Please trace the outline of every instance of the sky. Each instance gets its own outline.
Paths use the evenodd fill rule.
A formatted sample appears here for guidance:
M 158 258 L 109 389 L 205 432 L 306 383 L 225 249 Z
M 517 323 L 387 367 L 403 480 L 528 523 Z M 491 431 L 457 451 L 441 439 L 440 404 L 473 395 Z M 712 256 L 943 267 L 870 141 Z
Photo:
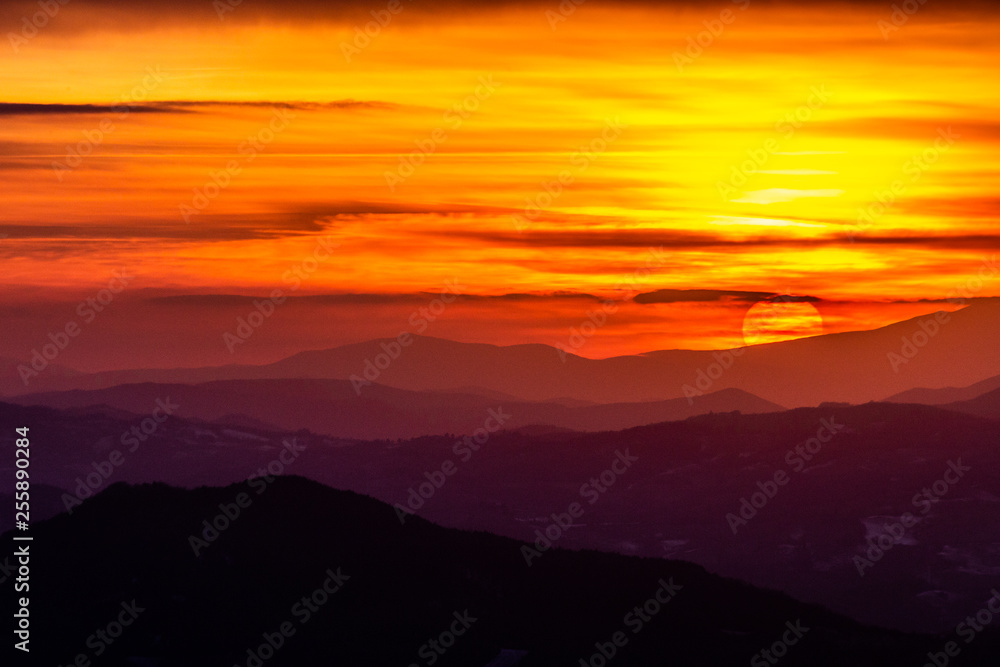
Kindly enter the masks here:
M 61 361 L 77 369 L 266 362 L 292 353 L 409 331 L 470 342 L 563 344 L 582 356 L 600 357 L 674 348 L 707 349 L 878 326 L 957 305 L 946 298 L 1000 296 L 1000 281 L 976 279 L 996 255 L 1000 153 L 1000 19 L 984 5 L 925 3 L 909 16 L 886 2 L 792 4 L 759 2 L 675 3 L 530 2 L 516 3 L 279 3 L 266 0 L 121 3 L 104 0 L 55 0 L 45 15 L 37 3 L 7 2 L 0 7 L 0 267 L 0 316 L 9 324 L 0 355 L 24 359 L 122 271 L 132 278 Z M 277 289 L 284 298 L 250 341 L 229 350 L 222 337 Z M 577 348 L 570 341 L 587 321 L 595 325 Z M 747 314 L 781 312 L 760 328 Z M 414 314 L 444 298 L 433 320 Z

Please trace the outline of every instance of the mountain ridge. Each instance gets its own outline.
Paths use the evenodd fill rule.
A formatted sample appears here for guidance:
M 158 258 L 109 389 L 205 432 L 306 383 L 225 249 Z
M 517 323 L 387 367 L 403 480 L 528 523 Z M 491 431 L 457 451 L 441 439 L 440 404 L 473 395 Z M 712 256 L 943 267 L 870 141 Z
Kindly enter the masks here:
M 354 381 L 362 389 L 370 382 L 413 391 L 440 391 L 471 385 L 537 402 L 562 397 L 598 403 L 641 402 L 691 397 L 725 388 L 738 388 L 781 406 L 798 407 L 833 401 L 857 404 L 893 395 L 921 386 L 968 385 L 1000 374 L 1000 349 L 991 342 L 1000 325 L 1000 299 L 984 299 L 952 313 L 930 314 L 867 331 L 837 333 L 729 350 L 671 350 L 596 359 L 567 354 L 542 344 L 500 346 L 484 343 L 463 343 L 415 335 L 405 347 L 389 337 L 322 350 L 300 352 L 270 364 L 256 366 L 234 365 L 193 369 L 115 371 L 76 378 L 38 377 L 32 387 L 14 386 L 8 381 L 3 390 L 16 394 L 104 386 L 145 381 L 196 383 L 227 379 L 338 379 Z
M 36 649 L 42 660 L 66 660 L 83 647 L 83 638 L 131 600 L 139 619 L 108 652 L 108 665 L 140 660 L 193 665 L 247 663 L 247 655 L 285 620 L 296 629 L 269 656 L 268 665 L 368 664 L 403 664 L 454 618 L 466 618 L 470 632 L 439 656 L 441 665 L 484 665 L 504 649 L 518 649 L 522 667 L 573 665 L 595 652 L 617 630 L 625 630 L 629 639 L 616 650 L 620 665 L 661 665 L 664 655 L 683 664 L 731 664 L 760 652 L 798 618 L 807 638 L 783 660 L 787 665 L 834 666 L 847 659 L 860 666 L 910 665 L 941 640 L 862 626 L 819 607 L 707 573 L 696 564 L 551 548 L 528 568 L 522 556 L 523 543 L 488 534 L 450 530 L 415 518 L 400 526 L 391 507 L 372 498 L 330 488 L 299 477 L 277 477 L 258 495 L 247 484 L 182 490 L 160 484 L 136 486 L 117 483 L 83 504 L 73 516 L 61 515 L 32 527 L 37 540 L 53 547 L 38 553 L 31 563 L 50 574 L 33 586 L 33 602 L 48 611 L 37 619 L 36 632 L 51 638 Z M 324 585 L 329 592 L 309 615 L 294 600 Z M 218 519 L 242 492 L 251 498 L 227 523 Z M 650 599 L 661 600 L 642 622 L 627 610 Z M 998 643 L 999 633 L 987 632 L 974 649 L 985 656 Z M 75 575 L 81 565 L 89 569 L 87 578 Z M 220 525 L 213 534 L 203 526 Z

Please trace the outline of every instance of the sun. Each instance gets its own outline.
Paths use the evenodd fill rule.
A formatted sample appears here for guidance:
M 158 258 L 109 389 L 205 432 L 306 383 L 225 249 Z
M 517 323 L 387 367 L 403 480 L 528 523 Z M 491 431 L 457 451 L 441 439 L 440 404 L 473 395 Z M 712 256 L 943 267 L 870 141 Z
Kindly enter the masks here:
M 749 308 L 744 317 L 742 331 L 745 344 L 754 345 L 781 341 L 823 334 L 823 318 L 813 304 L 795 297 L 779 296 L 758 302 Z

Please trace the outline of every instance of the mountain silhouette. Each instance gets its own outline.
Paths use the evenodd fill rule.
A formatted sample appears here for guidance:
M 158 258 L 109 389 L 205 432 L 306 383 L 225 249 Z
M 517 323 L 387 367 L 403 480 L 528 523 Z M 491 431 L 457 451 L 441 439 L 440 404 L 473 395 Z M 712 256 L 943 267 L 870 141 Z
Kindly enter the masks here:
M 501 346 L 457 342 L 415 335 L 405 348 L 394 339 L 379 339 L 326 350 L 306 351 L 263 366 L 234 365 L 191 369 L 143 369 L 68 377 L 43 373 L 28 386 L 12 381 L 2 387 L 8 395 L 72 389 L 91 389 L 144 382 L 193 384 L 218 380 L 304 378 L 352 380 L 367 389 L 366 381 L 412 391 L 454 392 L 456 388 L 474 386 L 532 401 L 545 401 L 559 397 L 598 403 L 626 403 L 686 398 L 733 387 L 785 407 L 813 406 L 825 401 L 860 403 L 876 400 L 918 387 L 969 385 L 1000 374 L 1000 348 L 993 343 L 1000 326 L 1000 298 L 981 299 L 958 311 L 925 315 L 874 330 L 831 334 L 724 351 L 667 350 L 605 359 L 587 359 L 541 344 Z
M 848 664 L 877 667 L 918 664 L 941 640 L 870 628 L 786 596 L 712 575 L 696 565 L 673 561 L 550 548 L 528 567 L 522 552 L 526 544 L 492 535 L 449 530 L 414 517 L 401 526 L 392 507 L 368 497 L 331 489 L 298 477 L 277 477 L 258 492 L 250 483 L 185 491 L 163 485 L 113 485 L 68 516 L 62 515 L 33 526 L 32 609 L 45 610 L 33 618 L 33 658 L 45 664 L 67 664 L 81 653 L 104 664 L 213 665 L 486 665 L 505 655 L 522 667 L 576 665 L 601 651 L 614 651 L 614 665 L 715 665 L 745 663 L 784 636 L 795 640 L 782 664 L 816 667 Z M 997 655 L 998 633 L 989 630 L 965 651 L 970 658 Z M 122 618 L 129 622 L 113 643 L 94 638 L 95 632 Z
M 358 394 L 348 380 L 286 380 L 244 380 L 218 381 L 195 385 L 149 383 L 86 391 L 82 390 L 20 396 L 10 399 L 15 403 L 63 408 L 84 408 L 101 405 L 142 415 L 154 409 L 157 401 L 168 397 L 179 406 L 179 414 L 204 420 L 289 430 L 305 428 L 318 433 L 356 439 L 406 438 L 447 433 L 471 433 L 482 426 L 492 410 L 502 409 L 507 417 L 501 426 L 507 429 L 539 425 L 584 431 L 618 430 L 634 426 L 681 419 L 704 413 L 738 411 L 749 413 L 781 411 L 782 407 L 733 388 L 688 399 L 634 403 L 583 404 L 573 401 L 528 402 L 467 393 L 415 392 L 373 384 Z
M 586 507 L 585 516 L 561 537 L 559 546 L 691 561 L 716 572 L 816 603 L 865 623 L 911 631 L 946 632 L 978 606 L 998 573 L 994 541 L 982 538 L 981 527 L 995 525 L 1000 498 L 1000 451 L 996 446 L 996 421 L 930 406 L 873 403 L 861 406 L 831 406 L 761 414 L 718 413 L 613 432 L 582 433 L 533 428 L 494 432 L 476 442 L 469 433 L 361 442 L 315 434 L 220 424 L 173 415 L 140 439 L 134 433 L 148 417 L 106 410 L 95 412 L 0 404 L 0 439 L 12 440 L 15 426 L 32 425 L 32 482 L 62 489 L 62 506 L 78 513 L 80 503 L 117 482 L 166 482 L 177 486 L 225 485 L 266 473 L 303 475 L 333 487 L 362 493 L 442 525 L 530 540 L 573 501 Z M 921 519 L 870 566 L 858 564 L 881 534 L 907 512 Z M 810 444 L 824 422 L 842 426 L 828 443 Z M 620 476 L 607 472 L 624 453 L 639 459 Z M 282 453 L 291 443 L 302 450 L 290 459 Z M 734 532 L 730 515 L 749 517 Z M 748 510 L 743 501 L 758 503 L 767 496 L 761 507 Z M 780 487 L 773 481 L 779 471 L 787 476 Z M 611 483 L 595 493 L 603 476 Z M 953 462 L 964 472 L 954 480 Z
M 972 399 L 950 403 L 941 406 L 947 409 L 987 418 L 1000 419 L 1000 388 L 987 392 Z
M 996 389 L 1000 389 L 1000 374 L 965 387 L 958 388 L 952 387 L 947 387 L 935 389 L 921 388 L 916 388 L 899 393 L 884 399 L 885 402 L 908 403 L 916 403 L 930 405 L 940 405 L 970 400 Z

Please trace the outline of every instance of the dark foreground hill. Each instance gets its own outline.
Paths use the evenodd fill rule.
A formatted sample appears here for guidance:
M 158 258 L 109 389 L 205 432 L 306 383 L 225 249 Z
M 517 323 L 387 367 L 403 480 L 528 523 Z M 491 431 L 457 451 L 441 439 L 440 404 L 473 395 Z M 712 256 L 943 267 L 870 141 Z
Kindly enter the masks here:
M 708 574 L 700 567 L 680 562 L 587 552 L 548 550 L 527 567 L 521 543 L 487 534 L 444 529 L 413 516 L 402 525 L 392 507 L 367 497 L 331 489 L 302 478 L 281 477 L 186 491 L 162 485 L 113 485 L 70 515 L 61 515 L 32 527 L 32 658 L 39 664 L 70 664 L 81 655 L 99 665 L 432 665 L 486 666 L 503 653 L 525 667 L 606 663 L 594 653 L 614 651 L 613 665 L 743 665 L 784 638 L 795 642 L 780 651 L 783 665 L 917 666 L 945 640 L 873 629 L 788 597 Z M 986 632 L 962 650 L 960 665 L 984 665 L 1000 651 L 997 632 Z M 218 525 L 219 533 L 204 532 L 205 521 Z

